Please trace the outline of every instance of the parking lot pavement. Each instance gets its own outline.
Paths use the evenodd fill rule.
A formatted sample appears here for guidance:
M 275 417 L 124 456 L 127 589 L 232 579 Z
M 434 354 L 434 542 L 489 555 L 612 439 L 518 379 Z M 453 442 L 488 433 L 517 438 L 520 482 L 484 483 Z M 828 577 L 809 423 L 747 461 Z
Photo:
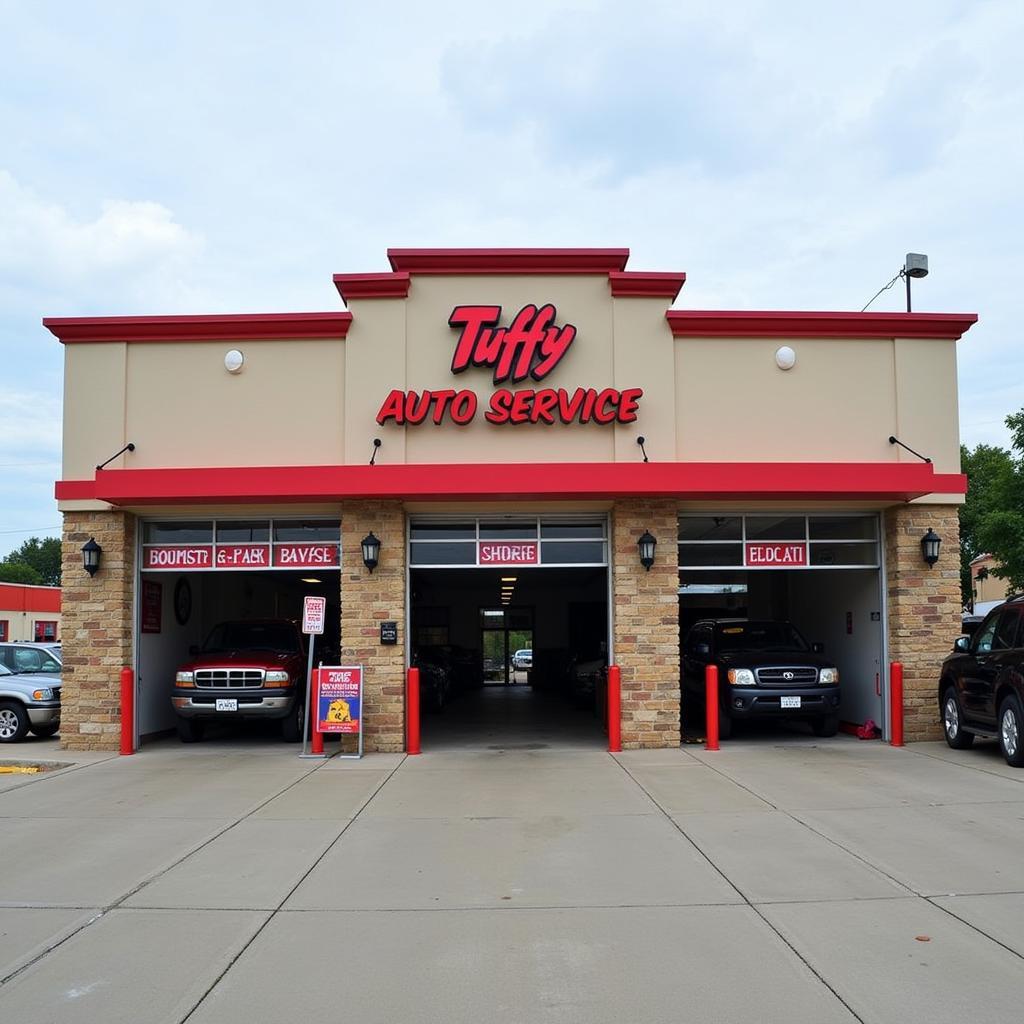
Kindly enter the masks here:
M 6 776 L 0 794 L 0 1019 L 33 1022 L 238 1022 L 343 1013 L 377 1021 L 621 1021 L 949 1022 L 1014 1020 L 1024 991 L 1024 893 L 1019 852 L 1024 846 L 1024 771 L 1003 770 L 984 751 L 952 752 L 931 743 L 899 750 L 840 737 L 830 742 L 782 735 L 727 742 L 717 754 L 695 747 L 607 755 L 595 746 L 461 747 L 423 756 L 369 755 L 361 761 L 300 761 L 293 746 L 228 738 L 188 747 L 161 742 L 131 758 L 67 755 L 50 742 L 4 753 L 71 762 L 75 767 L 35 776 Z

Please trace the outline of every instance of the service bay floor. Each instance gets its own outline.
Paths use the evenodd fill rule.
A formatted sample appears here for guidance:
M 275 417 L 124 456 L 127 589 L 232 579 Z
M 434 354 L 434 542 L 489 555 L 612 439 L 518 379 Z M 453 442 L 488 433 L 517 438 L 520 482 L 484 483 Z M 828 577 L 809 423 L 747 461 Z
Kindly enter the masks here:
M 41 776 L 0 775 L 0 1019 L 19 1024 L 359 1020 L 369 1022 L 788 1022 L 1003 1022 L 1018 1019 L 1024 995 L 1024 772 L 1007 769 L 992 746 L 957 754 L 936 743 L 898 749 L 845 737 L 824 741 L 783 733 L 760 733 L 711 753 L 699 747 L 608 755 L 593 741 L 456 744 L 418 756 L 371 755 L 360 761 L 300 761 L 293 746 L 230 736 L 190 748 L 167 740 L 128 758 L 63 753 L 54 741 L 34 741 L 3 750 L 2 757 L 76 761 L 74 767 Z

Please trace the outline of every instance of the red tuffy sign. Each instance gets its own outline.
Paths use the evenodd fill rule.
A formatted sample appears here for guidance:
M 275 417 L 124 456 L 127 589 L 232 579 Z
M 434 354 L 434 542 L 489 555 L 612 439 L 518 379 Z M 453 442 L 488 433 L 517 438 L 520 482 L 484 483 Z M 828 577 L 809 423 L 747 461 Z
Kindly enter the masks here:
M 553 324 L 557 312 L 551 303 L 540 307 L 529 304 L 520 309 L 507 328 L 496 327 L 502 308 L 496 305 L 471 305 L 455 307 L 449 319 L 450 326 L 462 326 L 451 365 L 453 375 L 462 372 L 472 366 L 488 366 L 494 369 L 493 380 L 496 385 L 510 379 L 514 384 L 531 377 L 540 381 L 556 367 L 576 337 L 576 327 L 570 324 L 559 327 Z
M 455 376 L 475 367 L 491 367 L 494 385 L 544 379 L 559 365 L 577 337 L 577 328 L 571 324 L 557 325 L 555 305 L 548 303 L 541 306 L 526 304 L 516 313 L 508 327 L 497 327 L 501 314 L 500 305 L 456 305 L 449 318 L 449 325 L 460 329 L 451 364 L 451 371 Z M 500 387 L 487 399 L 483 417 L 489 424 L 625 424 L 637 421 L 641 388 L 525 388 L 518 390 Z M 474 421 L 484 400 L 470 389 L 407 390 L 395 389 L 388 394 L 375 417 L 379 424 L 416 425 L 426 422 L 466 425 Z

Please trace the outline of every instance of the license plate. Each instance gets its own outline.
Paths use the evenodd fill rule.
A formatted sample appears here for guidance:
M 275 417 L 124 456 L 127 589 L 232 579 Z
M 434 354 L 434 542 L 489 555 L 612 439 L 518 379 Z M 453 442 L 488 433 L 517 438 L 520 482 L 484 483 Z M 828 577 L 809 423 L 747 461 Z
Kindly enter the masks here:
M 218 698 L 216 701 L 216 712 L 234 712 L 238 710 L 238 703 L 237 699 L 230 699 Z
M 797 709 L 801 707 L 801 696 L 781 696 L 781 708 L 786 709 Z

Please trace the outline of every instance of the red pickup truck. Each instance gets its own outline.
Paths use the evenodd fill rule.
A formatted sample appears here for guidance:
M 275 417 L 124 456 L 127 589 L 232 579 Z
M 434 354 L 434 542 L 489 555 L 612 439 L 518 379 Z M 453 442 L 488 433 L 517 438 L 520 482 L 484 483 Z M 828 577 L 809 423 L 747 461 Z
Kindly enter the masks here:
M 191 660 L 177 669 L 172 695 L 179 736 L 183 742 L 195 742 L 203 738 L 206 724 L 213 720 L 280 720 L 282 738 L 293 743 L 302 739 L 305 707 L 306 656 L 304 638 L 294 621 L 276 620 L 225 621 L 215 626 L 201 648 L 190 649 Z

